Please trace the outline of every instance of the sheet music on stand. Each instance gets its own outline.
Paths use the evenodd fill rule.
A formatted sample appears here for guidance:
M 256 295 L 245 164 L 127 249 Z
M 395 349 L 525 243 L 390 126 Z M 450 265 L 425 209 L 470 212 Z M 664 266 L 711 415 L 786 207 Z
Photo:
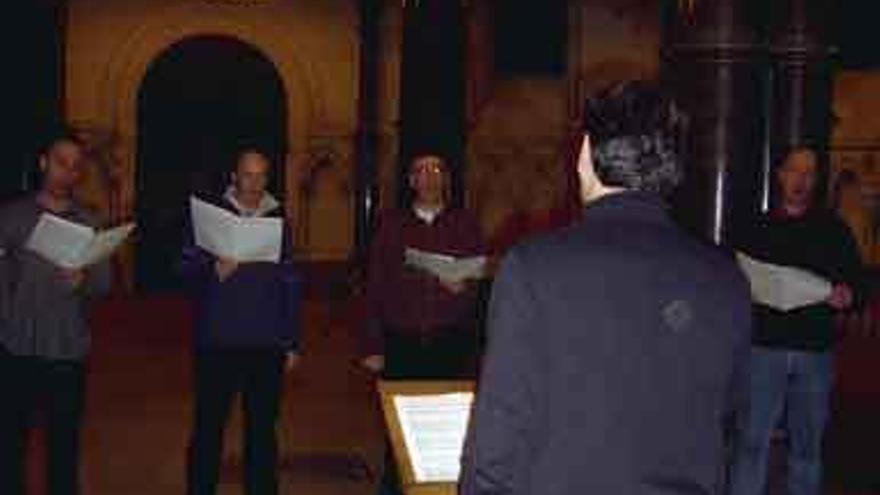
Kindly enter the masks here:
M 471 379 L 431 380 L 385 380 L 377 383 L 389 439 L 400 476 L 402 492 L 407 495 L 456 495 L 461 455 L 472 403 L 476 389 L 476 382 Z
M 90 227 L 73 222 L 49 213 L 43 213 L 26 243 L 26 248 L 36 253 L 60 267 L 72 269 L 80 269 L 94 264 L 108 257 L 121 245 L 134 229 L 135 225 L 131 223 L 107 230 L 97 231 Z
M 404 396 L 400 395 L 394 396 L 394 404 L 400 423 L 416 482 L 421 483 L 446 482 L 454 482 L 458 479 L 461 467 L 460 462 L 474 394 L 469 392 L 434 395 Z
M 756 260 L 743 253 L 737 253 L 737 261 L 750 282 L 752 296 L 754 301 L 782 311 L 787 311 L 823 302 L 832 294 L 832 282 L 805 270 L 788 266 L 777 265 Z

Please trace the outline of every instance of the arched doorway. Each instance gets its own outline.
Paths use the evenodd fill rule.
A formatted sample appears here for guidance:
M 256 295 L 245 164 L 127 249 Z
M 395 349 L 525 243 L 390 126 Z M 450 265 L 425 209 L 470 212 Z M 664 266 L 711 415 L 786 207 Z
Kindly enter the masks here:
M 143 80 L 138 96 L 137 209 L 140 229 L 136 257 L 136 285 L 141 292 L 176 290 L 180 285 L 177 273 L 187 198 L 192 192 L 221 192 L 236 149 L 244 145 L 256 145 L 268 151 L 277 164 L 271 187 L 276 194 L 283 193 L 282 158 L 286 152 L 287 120 L 286 97 L 283 83 L 273 63 L 255 48 L 235 38 L 223 36 L 199 36 L 185 39 L 169 47 L 153 61 Z

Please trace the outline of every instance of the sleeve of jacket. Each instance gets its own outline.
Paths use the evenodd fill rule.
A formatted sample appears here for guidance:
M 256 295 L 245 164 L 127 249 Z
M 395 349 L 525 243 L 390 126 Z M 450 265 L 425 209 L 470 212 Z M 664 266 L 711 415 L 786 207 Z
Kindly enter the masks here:
M 373 239 L 369 248 L 366 288 L 366 319 L 361 340 L 361 344 L 366 355 L 384 354 L 384 341 L 382 325 L 383 319 L 384 302 L 388 288 L 388 275 L 390 259 L 388 253 L 391 247 L 391 241 L 394 234 L 394 230 L 398 228 L 397 223 L 392 218 L 392 214 L 386 213 L 381 217 Z
M 112 287 L 112 261 L 108 258 L 97 263 L 87 269 L 86 273 L 85 296 L 89 299 L 97 299 L 106 296 L 110 291 Z
M 82 292 L 84 297 L 89 300 L 93 300 L 101 298 L 109 294 L 112 287 L 112 256 L 104 259 L 90 266 L 85 269 L 85 283 Z M 100 221 L 95 213 L 87 212 L 87 223 L 92 227 L 97 229 L 105 227 L 105 222 Z
M 749 364 L 751 352 L 751 342 L 753 322 L 753 314 L 750 287 L 747 279 L 742 272 L 734 267 L 735 275 L 729 285 L 735 288 L 732 292 L 733 298 L 726 307 L 729 312 L 729 320 L 735 333 L 732 339 L 732 370 L 729 382 L 728 393 L 728 399 L 725 412 L 728 418 L 732 417 L 739 411 L 747 411 L 747 403 L 749 396 Z
M 12 260 L 14 245 L 13 222 L 13 215 L 11 212 L 11 206 L 4 205 L 0 207 L 0 327 L 2 327 L 4 321 L 8 316 L 8 312 L 11 308 L 12 290 Z
M 466 239 L 468 239 L 467 251 L 470 256 L 489 256 L 489 252 L 488 245 L 477 217 L 468 211 L 465 223 L 464 234 Z M 478 315 L 486 310 L 478 306 L 485 303 L 480 299 L 482 299 L 485 283 L 485 278 L 474 282 L 468 285 L 466 295 L 478 305 L 476 310 Z M 491 269 L 487 268 L 487 272 Z
M 182 236 L 182 248 L 179 269 L 185 287 L 192 296 L 203 294 L 218 282 L 213 265 L 215 260 L 213 256 L 196 245 L 190 212 L 188 210 L 184 216 L 184 226 Z
M 535 337 L 538 326 L 536 302 L 522 265 L 515 250 L 503 263 L 494 286 L 490 305 L 488 347 L 463 457 L 460 495 L 494 495 L 526 493 L 525 480 L 530 462 L 530 454 L 536 445 L 543 414 L 540 393 L 544 376 L 542 347 Z
M 293 234 L 289 224 L 285 218 L 282 246 L 282 258 L 277 267 L 284 296 L 282 300 L 283 308 L 283 321 L 285 322 L 281 337 L 283 347 L 285 351 L 299 351 L 300 341 L 300 323 L 299 318 L 301 301 L 303 296 L 303 280 L 294 263 L 293 256 Z
M 862 309 L 867 300 L 869 290 L 857 242 L 851 230 L 843 220 L 835 218 L 835 227 L 838 232 L 833 238 L 838 239 L 835 244 L 837 251 L 837 270 L 840 274 L 841 280 L 833 281 L 847 284 L 854 291 L 854 310 Z
M 462 217 L 463 219 L 462 232 L 464 240 L 466 244 L 466 250 L 469 255 L 484 255 L 488 253 L 487 245 L 481 227 L 477 218 L 474 214 L 466 210 L 466 214 Z

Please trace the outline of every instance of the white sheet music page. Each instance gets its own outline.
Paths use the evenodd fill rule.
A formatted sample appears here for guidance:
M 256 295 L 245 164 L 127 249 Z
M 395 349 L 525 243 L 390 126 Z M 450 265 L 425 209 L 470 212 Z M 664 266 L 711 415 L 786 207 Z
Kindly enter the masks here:
M 193 230 L 196 245 L 216 256 L 222 258 L 234 259 L 235 255 L 233 238 L 236 219 L 235 215 L 195 197 L 191 197 L 190 202 Z
M 405 260 L 407 264 L 429 272 L 442 279 L 453 282 L 459 282 L 469 279 L 477 279 L 484 276 L 486 261 L 486 256 L 478 256 L 458 258 L 448 255 L 420 250 L 415 248 L 407 247 L 405 251 Z
M 191 196 L 190 201 L 195 241 L 198 246 L 218 257 L 244 262 L 280 262 L 283 230 L 283 221 L 279 218 L 262 218 L 240 217 L 221 208 Z
M 73 269 L 80 268 L 81 256 L 88 248 L 94 237 L 95 233 L 93 229 L 87 226 L 75 223 L 48 213 L 42 213 L 26 244 L 27 248 L 60 267 Z
M 259 218 L 241 217 L 234 230 L 235 259 L 244 262 L 270 262 L 275 263 L 280 262 L 283 231 L 281 218 Z
M 134 224 L 128 224 L 112 229 L 98 232 L 87 226 L 75 223 L 49 213 L 43 213 L 31 234 L 26 244 L 27 248 L 60 267 L 72 269 L 80 269 L 98 262 L 111 255 L 122 243 L 128 236 L 134 228 Z
M 461 457 L 469 418 L 474 397 L 474 393 L 453 393 L 436 395 L 398 395 L 394 397 L 394 405 L 400 422 L 405 444 L 412 466 L 417 483 L 442 482 L 454 482 L 458 480 L 461 467 Z
M 83 254 L 80 261 L 83 266 L 88 266 L 94 264 L 107 258 L 124 242 L 135 228 L 135 223 L 129 223 L 115 228 L 99 232 L 94 237 L 87 249 Z
M 749 281 L 753 300 L 760 303 L 782 311 L 786 311 L 824 302 L 832 293 L 832 284 L 828 280 L 805 270 L 788 266 L 772 264 L 756 260 L 742 253 L 736 253 L 739 264 Z

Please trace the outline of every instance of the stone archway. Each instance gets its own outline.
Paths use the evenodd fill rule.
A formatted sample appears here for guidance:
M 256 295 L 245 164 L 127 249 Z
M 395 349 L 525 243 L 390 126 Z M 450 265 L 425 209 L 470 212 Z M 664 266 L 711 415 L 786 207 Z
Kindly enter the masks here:
M 287 110 L 287 155 L 284 160 L 285 204 L 289 217 L 297 224 L 299 212 L 292 206 L 298 204 L 297 171 L 305 160 L 309 138 L 320 123 L 325 112 L 325 102 L 315 69 L 299 56 L 295 34 L 264 20 L 237 16 L 234 10 L 216 9 L 197 4 L 180 4 L 151 16 L 137 29 L 126 35 L 125 40 L 116 47 L 106 65 L 97 92 L 96 111 L 104 125 L 118 135 L 118 145 L 114 153 L 117 158 L 118 175 L 116 211 L 109 214 L 116 218 L 133 217 L 136 212 L 137 178 L 138 93 L 151 64 L 165 50 L 184 39 L 201 36 L 223 36 L 237 39 L 257 50 L 273 63 L 283 84 Z M 122 286 L 129 288 L 134 286 L 134 251 L 130 249 L 122 253 Z
M 136 212 L 139 228 L 136 244 L 136 285 L 141 292 L 172 290 L 181 287 L 177 269 L 185 223 L 187 197 L 191 194 L 220 194 L 228 179 L 228 171 L 239 147 L 256 147 L 264 151 L 275 164 L 283 164 L 288 139 L 286 96 L 282 81 L 273 63 L 257 49 L 235 38 L 224 36 L 196 36 L 179 41 L 160 54 L 150 66 L 138 93 L 138 120 L 136 184 Z M 272 193 L 283 195 L 283 169 L 270 178 Z

